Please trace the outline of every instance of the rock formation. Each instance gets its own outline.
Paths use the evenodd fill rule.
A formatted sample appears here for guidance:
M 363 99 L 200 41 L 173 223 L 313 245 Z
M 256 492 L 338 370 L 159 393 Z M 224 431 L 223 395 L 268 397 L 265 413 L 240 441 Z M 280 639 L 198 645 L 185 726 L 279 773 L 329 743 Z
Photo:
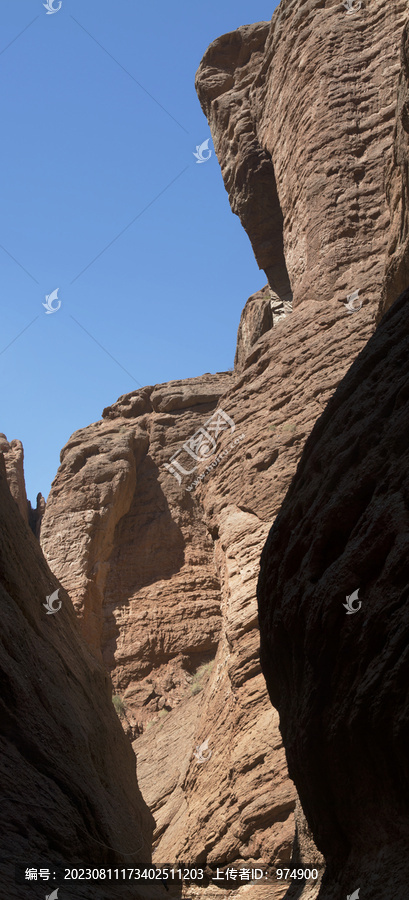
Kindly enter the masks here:
M 135 739 L 134 747 L 138 760 L 138 779 L 144 798 L 155 816 L 154 857 L 158 863 L 187 859 L 212 865 L 250 860 L 288 861 L 291 853 L 295 792 L 286 774 L 277 716 L 269 702 L 259 666 L 255 592 L 258 552 L 269 528 L 250 513 L 233 508 L 225 520 L 231 522 L 215 557 L 214 540 L 203 522 L 203 511 L 190 488 L 202 453 L 207 455 L 204 430 L 220 445 L 221 436 L 229 434 L 229 447 L 238 433 L 225 417 L 208 424 L 234 377 L 230 372 L 135 391 L 104 411 L 104 420 L 74 435 L 62 453 L 62 464 L 49 497 L 41 535 L 42 545 L 55 572 L 69 585 L 86 638 L 111 672 L 125 728 Z M 208 739 L 211 757 L 205 764 L 198 761 L 194 749 Z M 273 800 L 266 798 L 265 783 L 275 769 L 276 788 Z M 245 547 L 249 533 L 253 533 L 253 547 Z M 187 444 L 196 459 L 181 447 Z
M 409 27 L 408 21 L 403 31 L 401 45 L 401 65 L 398 89 L 398 97 L 394 135 L 393 155 L 388 168 L 386 186 L 391 214 L 391 226 L 382 299 L 378 317 L 379 320 L 395 299 L 409 284 L 409 239 L 408 216 L 409 178 L 408 165 L 409 153 Z
M 409 404 L 409 289 L 393 305 L 331 399 L 307 441 L 298 469 L 263 551 L 259 589 L 262 664 L 272 702 L 279 711 L 290 776 L 294 779 L 310 826 L 328 865 L 323 897 L 340 900 L 360 886 L 367 900 L 406 899 L 409 879 L 409 771 L 407 753 L 409 725 L 408 685 L 409 591 L 409 461 L 408 438 Z M 350 613 L 344 608 L 349 596 L 357 594 Z
M 268 286 L 252 295 L 248 300 L 243 310 L 238 328 L 237 343 L 234 366 L 236 372 L 241 372 L 245 367 L 246 360 L 258 339 L 292 311 L 292 304 L 288 301 L 284 301 Z
M 28 524 L 28 503 L 26 493 L 24 474 L 24 454 L 22 442 L 16 439 L 9 442 L 4 434 L 0 432 L 0 454 L 2 454 L 5 466 L 8 485 L 12 496 L 19 510 L 24 521 Z
M 111 702 L 111 687 L 108 675 L 91 654 L 80 634 L 73 607 L 68 596 L 48 567 L 36 539 L 19 514 L 6 482 L 4 459 L 0 453 L 0 594 L 1 616 L 0 665 L 1 692 L 0 701 L 1 771 L 2 799 L 0 807 L 1 851 L 1 896 L 15 900 L 33 886 L 17 887 L 14 878 L 14 863 L 30 866 L 48 862 L 50 867 L 67 865 L 123 866 L 150 859 L 153 819 L 140 794 L 135 776 L 135 759 L 130 746 L 120 727 Z M 136 889 L 110 887 L 107 891 L 103 884 L 98 886 L 98 898 L 141 896 Z M 96 890 L 78 883 L 64 891 L 64 897 L 92 898 L 96 896 Z M 61 609 L 49 616 L 44 607 L 45 599 L 57 590 Z
M 390 221 L 396 225 L 396 196 L 389 207 L 384 185 L 394 184 L 393 163 L 400 44 L 406 8 L 404 0 L 366 2 L 349 14 L 341 2 L 325 7 L 322 0 L 282 0 L 270 23 L 246 26 L 216 40 L 205 53 L 195 83 L 208 121 L 231 205 L 248 233 L 258 264 L 265 271 L 269 287 L 248 302 L 239 331 L 235 373 L 219 373 L 134 391 L 103 411 L 103 420 L 75 433 L 64 448 L 43 521 L 40 540 L 50 567 L 71 595 L 87 641 L 112 674 L 118 709 L 137 755 L 140 788 L 155 817 L 154 858 L 159 864 L 181 858 L 213 866 L 289 862 L 292 850 L 296 793 L 287 772 L 276 710 L 271 706 L 259 662 L 259 637 L 255 591 L 261 548 L 293 478 L 307 438 L 341 380 L 373 333 L 380 309 Z M 321 859 L 297 810 L 296 855 L 306 863 Z M 339 863 L 331 824 L 327 844 L 321 838 L 329 810 L 316 839 L 329 861 L 328 878 Z M 286 888 L 279 884 L 238 888 L 256 900 L 283 896 Z M 311 800 L 305 811 L 315 835 L 316 815 Z M 307 758 L 306 775 L 317 776 L 318 764 Z M 355 444 L 344 450 L 345 466 L 354 454 Z M 299 779 L 298 769 L 290 762 L 290 774 Z
M 30 501 L 28 501 L 28 524 L 38 540 L 40 536 L 42 518 L 44 515 L 46 504 L 45 500 L 41 493 L 37 493 L 36 506 L 33 510 Z
M 9 442 L 4 434 L 0 432 L 0 452 L 4 461 L 6 472 L 7 482 L 11 493 L 25 522 L 29 525 L 34 534 L 39 538 L 42 518 L 45 510 L 45 500 L 40 492 L 37 496 L 36 509 L 32 509 L 31 504 L 27 499 L 24 472 L 24 452 L 22 442 L 16 439 Z

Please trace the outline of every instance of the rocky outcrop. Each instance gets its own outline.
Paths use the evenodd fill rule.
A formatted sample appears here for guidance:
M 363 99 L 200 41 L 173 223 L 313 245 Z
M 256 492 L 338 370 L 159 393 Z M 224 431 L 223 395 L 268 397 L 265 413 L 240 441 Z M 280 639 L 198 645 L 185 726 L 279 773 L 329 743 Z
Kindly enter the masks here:
M 6 469 L 0 457 L 0 595 L 1 617 L 0 662 L 1 697 L 0 732 L 2 749 L 0 767 L 2 798 L 0 809 L 2 884 L 3 895 L 17 900 L 27 888 L 17 887 L 14 878 L 14 863 L 30 866 L 49 861 L 50 868 L 63 865 L 124 866 L 150 859 L 153 819 L 141 796 L 136 779 L 134 756 L 113 709 L 109 677 L 92 655 L 80 635 L 75 613 L 69 598 L 48 567 L 36 539 L 19 514 L 6 482 Z M 110 886 L 109 891 L 102 883 L 98 888 L 98 898 L 141 896 L 135 888 Z M 57 590 L 61 607 L 57 613 L 47 614 L 44 603 Z M 96 890 L 82 884 L 75 885 L 75 897 L 94 898 Z
M 24 520 L 30 527 L 34 534 L 39 538 L 41 522 L 45 509 L 45 500 L 40 492 L 37 496 L 36 509 L 32 509 L 31 504 L 27 499 L 24 472 L 24 452 L 22 442 L 16 439 L 9 442 L 4 434 L 0 432 L 0 454 L 3 458 L 5 466 L 7 480 L 10 491 Z
M 261 145 L 255 132 L 254 114 L 249 97 L 259 70 L 265 63 L 265 47 L 270 31 L 270 23 L 263 22 L 241 28 L 216 40 L 207 50 L 196 77 L 196 87 L 203 110 L 209 122 L 216 151 L 233 212 L 238 215 L 250 239 L 259 267 L 265 270 L 271 287 L 282 300 L 292 301 L 292 292 L 283 248 L 283 216 L 278 195 L 275 173 L 269 150 Z
M 409 632 L 408 582 L 409 578 L 409 455 L 407 437 L 409 414 L 409 290 L 393 305 L 331 399 L 307 441 L 298 469 L 263 551 L 259 587 L 259 606 L 262 664 L 272 702 L 279 712 L 289 768 L 318 847 L 326 857 L 327 873 L 320 897 L 341 900 L 361 885 L 368 900 L 406 899 L 409 876 L 409 775 L 407 755 L 409 712 L 407 689 L 409 670 L 407 647 Z M 344 604 L 354 595 L 349 614 Z
M 9 442 L 4 434 L 0 432 L 0 454 L 4 460 L 8 485 L 12 496 L 17 506 L 24 521 L 28 524 L 28 503 L 26 493 L 24 474 L 24 454 L 22 442 L 16 439 Z
M 194 504 L 185 490 L 182 504 L 174 497 L 179 484 L 165 466 L 173 467 L 170 458 L 211 413 L 233 376 L 227 373 L 216 376 L 210 375 L 135 392 L 104 411 L 104 420 L 74 434 L 61 454 L 61 467 L 50 494 L 41 534 L 41 542 L 50 565 L 70 592 L 81 622 L 84 635 L 97 654 L 102 653 L 107 667 L 117 669 L 117 683 L 123 691 L 134 683 L 134 703 L 127 693 L 129 709 L 140 710 L 141 722 L 151 718 L 162 695 L 172 702 L 187 688 L 187 675 L 215 652 L 220 624 L 219 587 L 213 565 L 213 546 Z M 149 672 L 167 665 L 177 654 L 179 658 L 177 670 L 163 671 L 164 685 L 149 680 Z M 195 460 L 184 452 L 184 468 L 194 469 Z M 133 630 L 136 620 L 141 631 L 138 638 Z M 164 493 L 162 483 L 168 486 Z
M 161 863 L 179 858 L 215 866 L 255 860 L 257 864 L 290 862 L 294 836 L 296 858 L 307 864 L 319 859 L 288 776 L 276 710 L 270 704 L 259 662 L 259 635 L 255 592 L 261 548 L 293 478 L 307 438 L 343 377 L 374 331 L 381 295 L 390 216 L 385 190 L 385 169 L 392 160 L 400 38 L 406 5 L 403 0 L 385 6 L 376 0 L 349 15 L 341 3 L 325 8 L 320 0 L 282 0 L 270 23 L 247 26 L 212 43 L 196 75 L 198 94 L 208 119 L 230 202 L 247 231 L 259 266 L 264 269 L 270 286 L 248 302 L 239 331 L 236 371 L 148 387 L 124 396 L 103 412 L 103 420 L 75 433 L 67 444 L 47 505 L 40 538 L 50 566 L 71 594 L 87 641 L 112 674 L 119 712 L 134 743 L 142 792 L 155 816 L 154 859 Z M 279 884 L 238 888 L 239 895 L 251 890 L 254 900 L 283 896 L 287 888 Z M 314 761 L 305 760 L 307 776 Z
M 45 500 L 41 493 L 37 493 L 36 506 L 33 510 L 30 501 L 28 501 L 28 524 L 35 535 L 39 540 L 41 528 L 41 522 L 44 515 L 46 504 Z
M 243 310 L 238 328 L 237 343 L 234 365 L 236 371 L 240 372 L 245 368 L 246 360 L 258 340 L 263 335 L 292 311 L 292 303 L 283 300 L 267 286 L 260 291 L 252 295 L 248 300 Z
M 74 435 L 62 453 L 62 464 L 50 494 L 41 534 L 42 546 L 54 570 L 71 590 L 86 637 L 112 673 L 118 709 L 138 758 L 138 780 L 144 797 L 155 817 L 154 858 L 158 863 L 187 859 L 212 866 L 262 860 L 288 862 L 291 854 L 295 792 L 287 777 L 277 717 L 269 702 L 258 663 L 258 635 L 255 595 L 259 549 L 269 528 L 253 514 L 234 507 L 225 510 L 225 525 L 218 524 L 220 539 L 216 542 L 203 521 L 203 511 L 191 487 L 196 473 L 215 457 L 211 442 L 221 449 L 223 436 L 232 455 L 239 446 L 236 427 L 228 415 L 218 414 L 221 396 L 235 380 L 231 372 L 148 388 L 129 395 L 104 411 L 104 420 Z M 207 740 L 211 756 L 202 763 L 197 757 L 197 749 Z M 273 769 L 275 773 L 272 797 L 265 792 Z M 93 617 L 86 615 L 92 602 Z
M 408 216 L 409 179 L 409 23 L 406 23 L 402 36 L 401 47 L 401 66 L 398 89 L 398 97 L 394 135 L 393 155 L 388 168 L 386 186 L 391 214 L 391 225 L 384 283 L 380 308 L 378 316 L 379 320 L 395 299 L 409 284 L 409 239 Z
M 380 298 L 389 214 L 384 188 L 385 168 L 392 161 L 394 121 L 401 35 L 406 15 L 405 0 L 386 5 L 376 0 L 349 15 L 342 3 L 329 5 L 317 0 L 282 0 L 271 22 L 242 27 L 215 40 L 205 53 L 195 79 L 201 106 L 207 116 L 231 206 L 249 235 L 258 265 L 265 271 L 272 289 L 284 300 L 294 297 L 294 308 L 310 304 L 315 318 L 333 312 L 357 289 L 363 304 L 360 320 L 372 313 L 371 323 Z

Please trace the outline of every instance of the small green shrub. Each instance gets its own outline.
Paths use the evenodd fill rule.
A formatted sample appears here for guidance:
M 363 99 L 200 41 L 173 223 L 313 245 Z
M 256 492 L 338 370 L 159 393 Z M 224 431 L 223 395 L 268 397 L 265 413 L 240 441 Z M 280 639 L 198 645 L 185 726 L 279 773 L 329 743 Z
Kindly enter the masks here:
M 162 708 L 159 712 L 158 714 L 161 719 L 169 713 L 169 710 Z
M 123 717 L 125 715 L 126 709 L 122 699 L 119 695 L 114 694 L 112 697 L 112 701 L 116 712 L 119 717 Z
M 212 670 L 214 663 L 214 659 L 208 663 L 206 663 L 200 666 L 193 677 L 190 687 L 191 695 L 194 696 L 200 692 L 203 688 L 203 681 L 206 675 L 210 674 L 211 668 Z
M 198 682 L 192 682 L 191 687 L 191 695 L 193 696 L 197 694 L 203 689 L 202 685 Z

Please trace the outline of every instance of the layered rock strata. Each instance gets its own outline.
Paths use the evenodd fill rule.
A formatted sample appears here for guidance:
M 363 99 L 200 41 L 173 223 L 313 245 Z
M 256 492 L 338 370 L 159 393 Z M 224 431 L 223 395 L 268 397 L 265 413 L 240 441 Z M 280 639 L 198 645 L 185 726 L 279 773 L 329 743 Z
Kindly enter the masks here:
M 203 513 L 190 488 L 202 454 L 208 455 L 206 433 L 222 449 L 221 437 L 228 437 L 228 448 L 236 438 L 235 422 L 216 413 L 222 395 L 234 380 L 233 374 L 224 373 L 135 391 L 104 411 L 104 420 L 74 435 L 62 454 L 62 466 L 51 490 L 41 536 L 43 549 L 65 585 L 69 583 L 86 636 L 112 673 L 120 714 L 134 742 L 141 790 L 155 816 L 154 857 L 157 864 L 183 859 L 213 866 L 251 861 L 288 861 L 291 853 L 295 792 L 287 776 L 276 714 L 269 704 L 258 661 L 258 637 L 255 595 L 258 549 L 266 536 L 267 526 L 251 514 L 232 508 L 225 517 L 231 528 L 217 545 L 203 522 Z M 100 573 L 101 541 L 111 540 L 102 580 Z M 265 784 L 273 767 L 276 774 L 273 800 L 266 795 Z M 207 739 L 211 758 L 200 761 L 197 750 Z M 81 560 L 83 574 L 79 575 L 73 560 Z M 84 614 L 92 597 L 92 618 Z M 253 531 L 253 548 L 248 547 L 248 532 Z M 69 495 L 71 516 L 65 515 Z M 84 533 L 84 522 L 94 525 Z
M 270 23 L 245 26 L 214 41 L 206 51 L 196 77 L 196 89 L 208 120 L 230 203 L 249 235 L 258 264 L 266 273 L 271 287 L 283 300 L 294 296 L 294 307 L 310 304 L 316 317 L 327 307 L 335 313 L 349 295 L 359 289 L 365 316 L 379 304 L 389 212 L 384 189 L 386 171 L 392 160 L 394 122 L 401 36 L 406 14 L 406 0 L 386 4 L 381 0 L 372 0 L 350 15 L 341 3 L 323 4 L 321 0 L 282 0 Z
M 298 469 L 263 551 L 259 587 L 259 608 L 262 664 L 272 702 L 279 712 L 289 769 L 319 849 L 323 852 L 328 866 L 320 898 L 341 900 L 361 885 L 368 900 L 406 899 L 409 876 L 409 778 L 407 747 L 409 727 L 408 682 L 409 599 L 409 454 L 407 441 L 409 413 L 409 290 L 393 306 L 334 394 L 307 441 Z

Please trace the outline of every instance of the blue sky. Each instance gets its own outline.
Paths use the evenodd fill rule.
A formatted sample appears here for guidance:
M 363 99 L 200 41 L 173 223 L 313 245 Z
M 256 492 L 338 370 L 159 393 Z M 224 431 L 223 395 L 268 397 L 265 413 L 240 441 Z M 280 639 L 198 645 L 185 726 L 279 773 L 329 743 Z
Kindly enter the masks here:
M 233 365 L 237 327 L 246 298 L 267 282 L 255 261 L 248 238 L 230 207 L 214 152 L 206 163 L 197 164 L 192 152 L 211 135 L 194 88 L 194 76 L 202 56 L 211 40 L 244 24 L 270 19 L 278 3 L 264 0 L 226 0 L 222 2 L 112 2 L 108 0 L 63 0 L 60 11 L 48 15 L 41 0 L 2 0 L 0 15 L 0 59 L 2 140 L 0 146 L 1 176 L 0 265 L 1 290 L 0 367 L 1 386 L 0 431 L 24 443 L 27 493 L 33 504 L 39 490 L 46 496 L 59 464 L 59 454 L 72 432 L 101 418 L 102 409 L 138 386 L 225 370 Z M 57 289 L 61 307 L 49 315 L 42 304 Z

